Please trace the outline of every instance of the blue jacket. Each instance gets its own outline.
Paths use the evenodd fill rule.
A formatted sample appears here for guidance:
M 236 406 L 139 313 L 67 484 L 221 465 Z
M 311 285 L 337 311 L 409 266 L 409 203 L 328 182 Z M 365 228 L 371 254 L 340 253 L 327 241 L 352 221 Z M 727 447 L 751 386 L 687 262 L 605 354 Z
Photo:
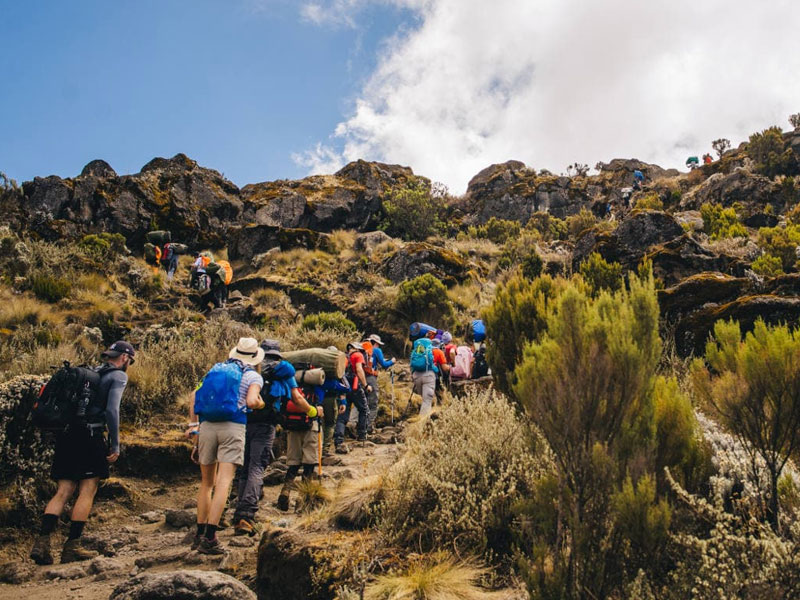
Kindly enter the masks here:
M 377 370 L 378 366 L 380 366 L 384 369 L 388 369 L 390 367 L 395 363 L 394 359 L 388 360 L 385 359 L 381 348 L 376 345 L 373 347 L 372 358 L 372 366 L 373 370 Z
M 323 385 L 314 387 L 314 393 L 316 397 L 316 405 L 322 405 L 325 395 L 330 394 L 334 395 L 347 394 L 350 390 L 349 385 L 346 384 L 346 380 L 343 378 L 342 380 L 326 379 Z
M 282 359 L 274 368 L 270 377 L 269 391 L 269 395 L 275 398 L 275 402 L 276 410 L 280 410 L 280 401 L 284 398 L 290 398 L 292 393 L 292 389 L 297 388 L 298 386 L 294 377 L 296 370 L 289 362 Z

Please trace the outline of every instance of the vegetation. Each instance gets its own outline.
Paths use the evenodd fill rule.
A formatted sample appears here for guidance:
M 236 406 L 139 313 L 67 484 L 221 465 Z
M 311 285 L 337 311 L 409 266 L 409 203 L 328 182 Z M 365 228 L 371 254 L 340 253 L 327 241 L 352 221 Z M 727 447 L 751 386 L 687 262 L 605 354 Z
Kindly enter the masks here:
M 538 232 L 543 241 L 561 240 L 566 239 L 568 232 L 567 222 L 554 216 L 547 212 L 535 212 L 529 219 L 525 227 L 526 230 Z
M 784 273 L 782 266 L 782 262 L 780 258 L 766 253 L 755 259 L 751 265 L 751 269 L 758 275 L 765 277 L 775 277 Z
M 796 129 L 800 126 L 800 113 L 796 113 L 791 115 L 790 115 L 788 119 L 793 128 Z
M 302 321 L 301 328 L 303 330 L 317 329 L 337 331 L 345 333 L 351 333 L 356 332 L 357 328 L 354 322 L 341 312 L 322 312 L 320 313 L 310 314 L 304 317 Z
M 757 171 L 769 177 L 785 174 L 793 174 L 796 170 L 796 159 L 791 148 L 787 146 L 783 138 L 781 128 L 774 126 L 759 133 L 755 133 L 750 136 L 746 154 L 754 161 Z
M 393 191 L 383 202 L 383 209 L 385 216 L 380 227 L 390 235 L 407 240 L 423 240 L 443 230 L 443 201 L 439 198 L 434 198 L 428 186 L 421 179 L 409 183 L 406 188 Z
M 519 236 L 521 230 L 521 226 L 519 222 L 491 217 L 485 224 L 476 228 L 470 228 L 473 237 L 488 239 L 498 244 L 506 243 L 508 240 Z
M 784 272 L 792 271 L 797 261 L 796 249 L 800 242 L 800 225 L 788 224 L 784 227 L 778 226 L 770 228 L 761 228 L 758 233 L 759 245 L 767 254 L 779 258 Z
M 405 281 L 400 284 L 396 302 L 396 310 L 407 319 L 424 321 L 449 325 L 453 316 L 453 308 L 447 294 L 447 289 L 442 282 L 430 273 L 426 273 L 411 280 Z
M 597 219 L 587 208 L 582 208 L 578 214 L 568 217 L 566 220 L 567 229 L 571 238 L 576 238 L 584 231 L 593 227 L 597 223 Z
M 715 412 L 730 431 L 739 438 L 750 454 L 752 463 L 758 458 L 763 460 L 769 473 L 769 488 L 766 492 L 766 513 L 773 529 L 777 531 L 779 526 L 778 481 L 789 458 L 800 445 L 800 333 L 791 330 L 786 326 L 769 327 L 761 320 L 757 320 L 753 330 L 742 339 L 741 327 L 735 322 L 716 322 L 713 338 L 707 343 L 705 357 L 708 369 L 698 358 L 693 365 L 693 379 L 697 393 Z
M 747 231 L 740 221 L 734 207 L 724 208 L 718 204 L 705 203 L 701 207 L 701 214 L 703 221 L 705 232 L 710 236 L 712 240 L 717 240 L 738 237 L 747 237 Z
M 713 141 L 712 146 L 719 158 L 722 158 L 723 154 L 728 151 L 731 147 L 731 141 L 725 138 L 720 138 Z
M 598 294 L 601 290 L 615 291 L 620 289 L 623 285 L 622 267 L 619 263 L 613 262 L 609 263 L 598 253 L 594 252 L 585 260 L 580 264 L 580 273 L 594 295 Z
M 104 261 L 110 260 L 116 256 L 127 252 L 126 241 L 122 234 L 102 232 L 103 233 L 85 235 L 77 245 L 89 256 L 97 260 Z
M 664 204 L 660 196 L 657 192 L 651 192 L 636 200 L 635 209 L 646 210 L 644 209 L 653 210 L 664 210 Z
M 541 257 L 538 253 L 535 248 L 530 248 L 528 252 L 523 257 L 520 264 L 522 276 L 529 280 L 533 280 L 540 276 L 543 268 L 543 261 Z

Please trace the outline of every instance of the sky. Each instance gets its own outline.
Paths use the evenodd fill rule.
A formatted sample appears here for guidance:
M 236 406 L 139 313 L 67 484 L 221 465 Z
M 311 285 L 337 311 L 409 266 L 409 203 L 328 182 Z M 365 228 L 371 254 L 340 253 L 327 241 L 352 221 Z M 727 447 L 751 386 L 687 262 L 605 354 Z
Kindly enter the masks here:
M 533 168 L 564 172 L 567 165 L 631 157 L 679 168 L 687 156 L 711 152 L 711 140 L 726 136 L 736 145 L 753 132 L 775 124 L 788 129 L 788 115 L 800 111 L 800 3 L 795 0 L 670 0 L 199 0 L 31 1 L 0 0 L 0 170 L 20 181 L 47 174 L 74 176 L 90 160 L 103 157 L 120 173 L 137 172 L 150 158 L 184 152 L 203 165 L 219 170 L 237 184 L 332 172 L 358 157 L 405 165 L 461 194 L 472 176 L 491 164 L 517 158 Z

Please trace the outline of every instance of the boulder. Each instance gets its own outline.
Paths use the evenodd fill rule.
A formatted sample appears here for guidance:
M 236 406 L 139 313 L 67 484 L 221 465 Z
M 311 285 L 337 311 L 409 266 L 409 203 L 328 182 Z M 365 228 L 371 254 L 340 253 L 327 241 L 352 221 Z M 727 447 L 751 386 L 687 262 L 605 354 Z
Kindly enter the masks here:
M 334 574 L 330 569 L 325 569 L 320 559 L 325 555 L 323 542 L 316 542 L 306 538 L 298 532 L 273 527 L 263 533 L 258 549 L 257 580 L 257 591 L 260 598 L 288 598 L 321 599 L 331 597 L 330 588 Z
M 382 271 L 392 282 L 397 283 L 420 276 L 426 273 L 431 273 L 447 285 L 452 285 L 468 278 L 469 265 L 466 261 L 456 254 L 446 249 L 425 242 L 407 243 L 384 260 L 381 266 Z
M 214 571 L 187 570 L 167 573 L 149 573 L 136 576 L 116 587 L 108 600 L 167 600 L 183 598 L 191 598 L 195 600 L 256 600 L 256 595 L 242 583 L 230 576 Z
M 738 277 L 744 277 L 746 268 L 745 264 L 737 258 L 717 253 L 705 248 L 698 243 L 691 234 L 687 234 L 654 247 L 647 253 L 646 258 L 652 261 L 654 275 L 663 281 L 666 286 L 672 286 L 689 276 L 704 272 L 714 271 L 724 273 Z
M 308 229 L 289 228 L 269 225 L 251 225 L 230 230 L 228 252 L 231 260 L 242 260 L 250 262 L 255 257 L 275 247 L 285 250 L 296 248 L 332 250 L 332 243 L 329 235 Z
M 14 561 L 0 564 L 0 583 L 5 583 L 17 585 L 29 581 L 33 576 L 35 572 L 35 567 L 28 562 Z
M 191 527 L 195 525 L 197 521 L 195 512 L 190 510 L 180 509 L 167 509 L 165 513 L 165 520 L 166 524 L 176 528 L 180 528 Z
M 746 217 L 743 221 L 744 225 L 751 228 L 774 227 L 778 225 L 779 221 L 778 217 L 776 215 L 762 212 L 756 212 Z
M 680 205 L 683 210 L 693 209 L 699 210 L 703 203 L 717 203 L 727 207 L 740 202 L 748 212 L 761 212 L 766 204 L 777 200 L 778 185 L 765 176 L 756 174 L 745 168 L 739 167 L 728 173 L 715 173 L 687 193 L 683 195 Z
M 738 278 L 718 273 L 701 273 L 689 277 L 671 287 L 658 291 L 658 299 L 662 317 L 669 321 L 686 315 L 694 311 L 712 304 L 718 305 L 729 302 L 752 291 L 753 287 L 753 281 L 745 277 Z
M 389 235 L 382 231 L 376 231 L 360 234 L 355 238 L 354 247 L 355 251 L 365 251 L 369 249 L 373 249 L 379 245 L 393 239 Z
M 87 176 L 93 176 L 103 178 L 113 178 L 117 177 L 117 174 L 111 166 L 105 161 L 100 159 L 96 159 L 88 163 L 81 172 L 80 176 L 84 177 Z

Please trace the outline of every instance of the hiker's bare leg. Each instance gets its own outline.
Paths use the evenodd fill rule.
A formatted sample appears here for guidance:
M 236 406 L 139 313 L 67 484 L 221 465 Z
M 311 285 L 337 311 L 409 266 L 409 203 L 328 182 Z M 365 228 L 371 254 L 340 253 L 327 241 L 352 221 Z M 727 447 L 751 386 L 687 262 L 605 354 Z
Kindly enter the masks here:
M 99 478 L 83 479 L 78 484 L 78 497 L 72 511 L 71 520 L 76 521 L 83 522 L 87 521 L 90 513 L 99 484 Z
M 214 492 L 209 510 L 207 523 L 213 525 L 218 525 L 225 508 L 233 479 L 235 475 L 236 466 L 231 463 L 219 463 Z
M 70 480 L 58 480 L 58 489 L 45 508 L 45 514 L 58 515 L 60 516 L 66 503 L 67 503 L 74 493 L 78 483 Z
M 212 499 L 212 492 L 217 470 L 217 463 L 209 465 L 200 465 L 201 471 L 201 484 L 198 492 L 197 505 L 197 522 L 203 524 L 208 522 L 209 511 Z

